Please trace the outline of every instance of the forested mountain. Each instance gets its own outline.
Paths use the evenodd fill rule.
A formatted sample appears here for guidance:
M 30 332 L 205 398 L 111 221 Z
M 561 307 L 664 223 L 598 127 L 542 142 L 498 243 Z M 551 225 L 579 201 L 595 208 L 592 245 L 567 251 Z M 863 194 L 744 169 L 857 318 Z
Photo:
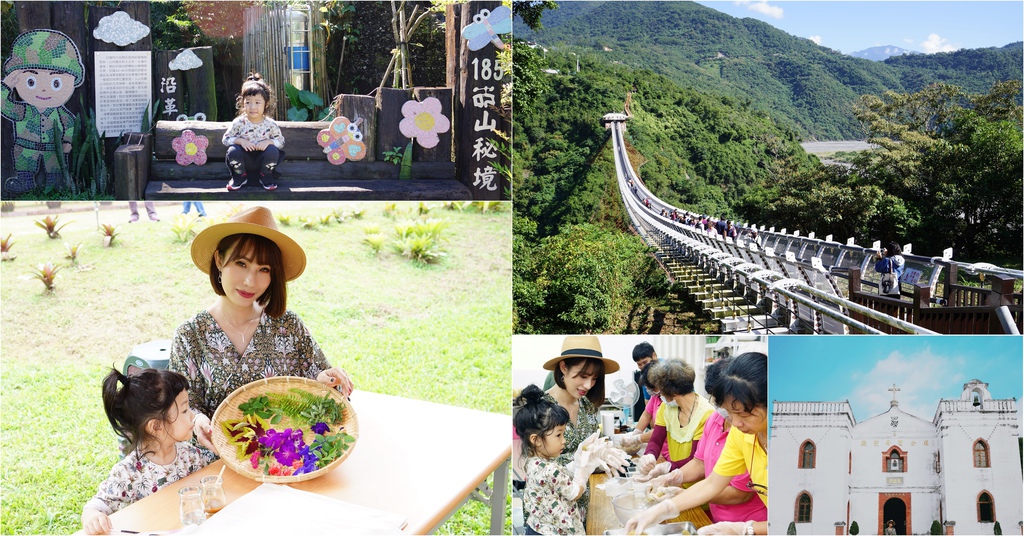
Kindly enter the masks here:
M 517 38 L 534 40 L 548 48 L 566 46 L 581 54 L 581 63 L 618 63 L 662 74 L 681 85 L 727 96 L 772 114 L 778 122 L 791 125 L 802 139 L 862 139 L 866 134 L 852 112 L 852 105 L 861 95 L 913 91 L 937 81 L 957 84 L 972 92 L 986 92 L 996 80 L 1021 79 L 1021 42 L 996 49 L 967 50 L 944 54 L 900 56 L 881 62 L 852 57 L 784 32 L 754 18 L 739 19 L 691 2 L 560 2 L 558 8 L 544 13 L 542 29 L 536 32 L 517 22 L 514 29 Z

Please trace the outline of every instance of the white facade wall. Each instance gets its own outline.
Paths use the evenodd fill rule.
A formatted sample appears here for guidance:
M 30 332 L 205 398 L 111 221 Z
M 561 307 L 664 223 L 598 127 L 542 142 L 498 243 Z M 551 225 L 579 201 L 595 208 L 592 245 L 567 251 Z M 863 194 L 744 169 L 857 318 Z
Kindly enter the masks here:
M 999 521 L 1004 534 L 1018 533 L 1022 517 L 1022 484 L 1018 440 L 1020 434 L 1015 401 L 986 399 L 976 408 L 969 400 L 941 401 L 936 419 L 940 430 L 942 450 L 943 481 L 948 491 L 943 507 L 946 518 L 956 522 L 955 529 L 957 534 L 993 534 L 993 523 L 980 523 L 978 517 L 977 498 L 984 491 L 990 494 L 994 502 L 995 521 Z M 990 468 L 974 468 L 973 447 L 978 438 L 985 440 L 989 446 Z
M 804 491 L 810 493 L 812 500 L 811 522 L 796 524 L 798 534 L 834 534 L 836 522 L 845 522 L 847 499 L 849 448 L 854 419 L 848 402 L 776 402 L 774 406 L 773 423 L 769 455 L 770 474 L 777 475 L 769 486 L 772 506 L 769 510 L 769 520 L 772 533 L 784 534 L 788 525 L 796 519 L 797 497 Z M 816 450 L 815 469 L 799 469 L 801 447 L 808 438 L 814 442 Z

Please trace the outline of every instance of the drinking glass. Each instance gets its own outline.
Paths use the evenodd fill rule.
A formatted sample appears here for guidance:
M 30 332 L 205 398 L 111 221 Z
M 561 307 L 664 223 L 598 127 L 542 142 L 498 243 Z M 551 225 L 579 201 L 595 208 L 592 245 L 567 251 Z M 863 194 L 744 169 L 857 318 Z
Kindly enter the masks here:
M 213 475 L 202 478 L 201 483 L 202 492 L 201 495 L 205 512 L 209 517 L 221 510 L 226 504 L 226 500 L 222 484 L 223 484 L 222 478 L 216 475 Z
M 201 488 L 198 486 L 187 486 L 179 489 L 180 507 L 180 518 L 183 526 L 187 527 L 200 524 L 206 520 L 206 514 L 201 496 Z

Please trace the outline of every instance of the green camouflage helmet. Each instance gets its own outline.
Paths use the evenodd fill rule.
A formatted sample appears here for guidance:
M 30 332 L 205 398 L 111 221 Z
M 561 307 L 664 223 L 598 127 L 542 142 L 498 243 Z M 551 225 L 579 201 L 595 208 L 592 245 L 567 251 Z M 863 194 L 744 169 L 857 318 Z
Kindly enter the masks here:
M 13 51 L 11 57 L 4 63 L 4 76 L 8 75 L 15 70 L 28 69 L 44 69 L 66 73 L 75 77 L 74 86 L 80 86 L 84 80 L 84 69 L 79 51 L 73 41 L 65 34 L 52 30 L 34 30 L 19 35 L 13 44 Z

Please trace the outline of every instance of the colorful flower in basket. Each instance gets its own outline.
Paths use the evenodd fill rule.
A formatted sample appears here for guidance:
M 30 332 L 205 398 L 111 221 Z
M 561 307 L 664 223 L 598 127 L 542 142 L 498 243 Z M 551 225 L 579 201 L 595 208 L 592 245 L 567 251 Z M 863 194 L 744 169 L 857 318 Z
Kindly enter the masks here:
M 450 120 L 441 114 L 442 108 L 441 102 L 436 97 L 428 97 L 421 102 L 414 100 L 407 101 L 402 107 L 402 113 L 404 117 L 401 121 L 399 127 L 402 134 L 407 137 L 416 139 L 423 148 L 434 148 L 439 142 L 438 134 L 446 132 L 450 129 Z
M 241 420 L 226 420 L 221 423 L 222 430 L 227 438 L 229 444 L 235 445 L 237 449 L 237 458 L 241 460 L 253 454 L 258 454 L 260 445 L 259 440 L 266 432 L 268 423 L 262 418 L 256 415 L 245 415 Z
M 184 130 L 181 136 L 172 140 L 172 147 L 176 152 L 176 156 L 175 161 L 180 165 L 185 166 L 194 163 L 200 166 L 204 165 L 207 160 L 207 156 L 205 152 L 209 144 L 209 139 L 204 136 L 197 136 L 192 130 Z
M 330 430 L 329 425 L 323 422 L 317 422 L 311 426 L 311 431 L 316 434 L 324 435 Z

